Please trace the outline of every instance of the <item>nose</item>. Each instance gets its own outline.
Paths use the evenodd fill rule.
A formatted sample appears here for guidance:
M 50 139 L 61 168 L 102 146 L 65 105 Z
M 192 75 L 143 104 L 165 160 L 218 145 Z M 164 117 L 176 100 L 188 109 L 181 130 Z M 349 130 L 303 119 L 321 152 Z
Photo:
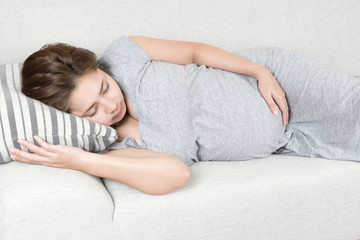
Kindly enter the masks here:
M 112 100 L 114 99 L 104 98 L 102 102 L 103 102 L 103 105 L 106 113 L 112 113 L 117 110 L 116 107 L 116 101 Z

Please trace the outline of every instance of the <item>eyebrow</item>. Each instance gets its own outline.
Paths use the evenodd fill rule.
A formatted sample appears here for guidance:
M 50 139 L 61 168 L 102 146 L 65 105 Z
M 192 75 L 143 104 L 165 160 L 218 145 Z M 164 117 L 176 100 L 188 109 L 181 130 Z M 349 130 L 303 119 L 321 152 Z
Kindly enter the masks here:
M 102 93 L 105 79 L 104 77 L 103 80 L 102 80 L 99 94 L 100 96 L 101 94 Z M 92 108 L 94 107 L 95 103 L 94 103 L 81 115 L 83 116 Z

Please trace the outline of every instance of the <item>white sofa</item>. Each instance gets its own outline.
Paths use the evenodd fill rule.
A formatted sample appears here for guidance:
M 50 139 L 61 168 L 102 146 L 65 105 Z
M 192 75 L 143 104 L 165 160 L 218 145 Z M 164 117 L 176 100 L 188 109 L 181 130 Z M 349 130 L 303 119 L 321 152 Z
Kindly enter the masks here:
M 192 178 L 187 186 L 170 194 L 158 196 L 144 194 L 121 183 L 88 175 L 83 172 L 15 162 L 0 165 L 0 240 L 66 239 L 83 240 L 192 239 L 301 240 L 305 239 L 318 240 L 360 240 L 360 162 L 274 155 L 263 159 L 230 162 L 202 162 L 191 165 Z M 26 1 L 2 0 L 0 10 L 0 64 L 6 63 L 23 62 L 28 55 L 46 43 L 64 42 L 91 49 L 100 54 L 110 42 L 120 35 L 145 35 L 162 38 L 205 42 L 231 51 L 258 46 L 276 46 L 298 51 L 351 75 L 360 75 L 360 1 L 356 0 L 296 0 L 292 1 L 276 0 L 247 1 L 243 0 L 177 0 L 119 1 L 75 0 L 71 1 L 31 0 Z

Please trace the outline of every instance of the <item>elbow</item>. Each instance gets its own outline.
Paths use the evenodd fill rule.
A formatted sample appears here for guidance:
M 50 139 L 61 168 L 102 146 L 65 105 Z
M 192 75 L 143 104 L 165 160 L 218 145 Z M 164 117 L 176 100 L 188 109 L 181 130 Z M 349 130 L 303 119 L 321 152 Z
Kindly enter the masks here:
M 186 186 L 189 181 L 191 177 L 191 172 L 189 167 L 187 166 L 185 166 L 178 178 L 178 181 L 177 188 L 181 188 Z
M 191 177 L 191 172 L 189 166 L 176 157 L 175 157 L 178 164 L 175 171 L 174 172 L 173 177 L 174 175 L 174 180 L 172 186 L 172 190 L 185 187 L 189 181 Z
M 179 161 L 181 162 L 174 172 L 172 173 L 170 178 L 166 181 L 162 181 L 162 184 L 158 184 L 156 188 L 152 188 L 151 192 L 147 192 L 154 195 L 162 195 L 170 193 L 178 189 L 185 187 L 188 183 L 191 177 L 191 172 L 189 167 L 184 163 L 180 160 Z
M 172 192 L 178 189 L 185 187 L 188 183 L 191 177 L 191 172 L 189 167 L 185 165 L 186 166 L 183 166 L 181 171 L 180 171 L 174 176 L 173 181 L 169 181 L 169 184 L 162 190 L 160 194 L 167 194 Z
M 167 184 L 162 187 L 158 188 L 149 194 L 160 195 L 168 194 L 178 189 L 182 188 L 186 186 L 190 179 L 191 175 L 190 168 L 188 171 L 184 171 L 182 175 L 177 176 L 175 179 L 175 176 L 172 182 Z

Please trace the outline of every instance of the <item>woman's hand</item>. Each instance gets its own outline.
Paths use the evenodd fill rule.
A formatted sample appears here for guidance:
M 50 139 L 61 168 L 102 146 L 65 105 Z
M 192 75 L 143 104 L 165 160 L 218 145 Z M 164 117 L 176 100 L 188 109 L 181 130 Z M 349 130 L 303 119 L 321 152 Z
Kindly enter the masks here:
M 35 164 L 40 164 L 53 167 L 71 169 L 78 170 L 82 169 L 82 164 L 80 155 L 86 152 L 83 149 L 75 147 L 49 144 L 44 141 L 39 137 L 35 136 L 34 138 L 40 147 L 27 141 L 20 139 L 18 141 L 22 146 L 32 151 L 33 153 L 28 152 L 14 148 L 10 150 L 12 154 L 11 158 L 18 161 Z
M 259 90 L 266 102 L 273 114 L 278 115 L 277 105 L 282 113 L 282 120 L 284 125 L 288 124 L 289 116 L 289 111 L 287 102 L 285 94 L 278 82 L 269 70 L 264 66 L 257 74 L 255 78 L 258 80 L 258 84 Z

